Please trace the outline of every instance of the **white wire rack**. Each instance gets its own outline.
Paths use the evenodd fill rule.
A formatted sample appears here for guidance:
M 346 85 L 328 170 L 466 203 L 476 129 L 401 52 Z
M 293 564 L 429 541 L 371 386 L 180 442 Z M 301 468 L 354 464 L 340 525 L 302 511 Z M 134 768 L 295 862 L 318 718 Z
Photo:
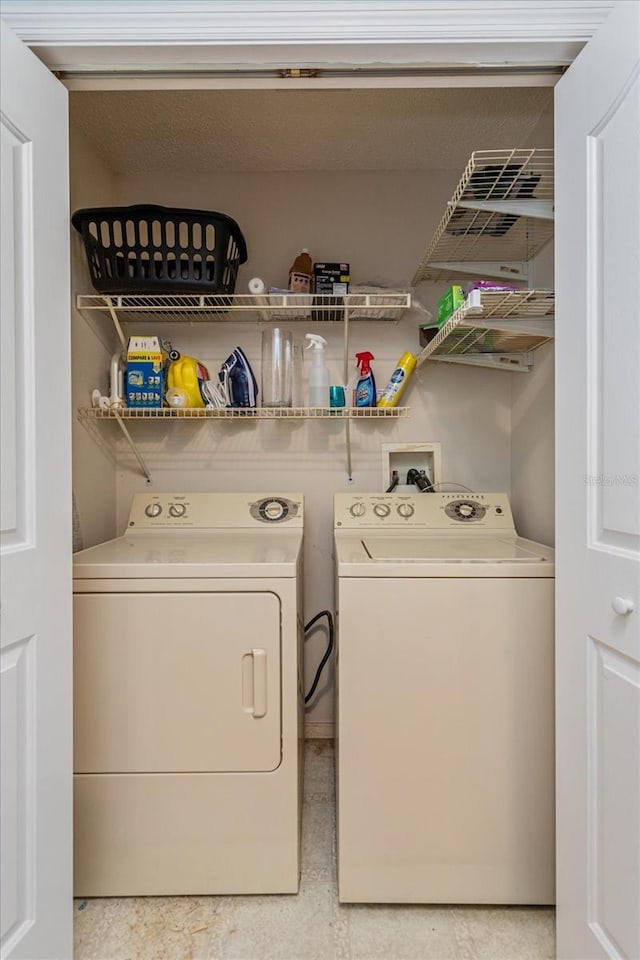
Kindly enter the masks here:
M 554 163 L 553 149 L 532 149 L 481 150 L 473 153 L 441 221 L 413 279 L 412 286 L 424 280 L 451 280 L 468 275 L 496 277 L 527 282 L 529 278 L 528 263 L 553 236 Z
M 272 321 L 280 318 L 321 321 L 370 320 L 396 321 L 411 304 L 411 293 L 394 291 L 386 293 L 356 293 L 341 297 L 319 296 L 304 294 L 270 294 L 258 295 L 242 294 L 209 296 L 199 295 L 115 295 L 81 294 L 76 297 L 77 310 L 86 314 L 98 312 L 112 317 L 116 323 L 169 322 L 210 322 L 224 320 Z
M 209 409 L 205 408 L 118 408 L 102 409 L 92 407 L 78 409 L 78 419 L 89 427 L 94 426 L 99 422 L 112 421 L 117 424 L 148 483 L 152 482 L 151 472 L 129 429 L 128 423 L 132 421 L 154 422 L 171 420 L 182 421 L 232 420 L 245 422 L 295 420 L 314 420 L 325 419 L 343 423 L 346 449 L 346 464 L 348 480 L 352 480 L 352 459 L 350 425 L 353 420 L 378 420 L 408 417 L 408 407 L 382 408 L 340 408 L 318 407 Z
M 145 420 L 149 421 L 166 420 L 248 420 L 255 421 L 327 419 L 374 419 L 403 418 L 408 416 L 409 407 L 381 408 L 343 408 L 307 407 L 266 408 L 228 408 L 218 409 L 196 408 L 117 408 L 104 410 L 97 408 L 82 408 L 78 410 L 78 420 Z
M 529 370 L 532 362 L 530 353 L 554 337 L 554 293 L 549 290 L 526 290 L 508 293 L 473 290 L 462 307 L 458 309 L 423 349 L 418 359 L 418 365 L 429 359 L 473 363 L 480 365 L 510 369 Z

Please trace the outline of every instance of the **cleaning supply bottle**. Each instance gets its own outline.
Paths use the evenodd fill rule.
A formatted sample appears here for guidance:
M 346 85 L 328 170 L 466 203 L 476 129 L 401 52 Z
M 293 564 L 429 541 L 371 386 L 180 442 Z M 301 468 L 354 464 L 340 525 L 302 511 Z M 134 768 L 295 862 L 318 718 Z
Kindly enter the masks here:
M 417 364 L 417 359 L 415 355 L 409 352 L 405 352 L 400 358 L 392 375 L 380 398 L 377 403 L 377 407 L 395 407 L 398 403 L 407 383 Z
M 312 349 L 312 365 L 309 378 L 309 407 L 329 407 L 329 375 L 325 361 L 324 348 L 327 343 L 326 339 L 319 335 L 307 334 L 305 338 L 310 341 L 306 349 Z
M 187 403 L 180 405 L 196 408 L 204 407 L 200 386 L 201 382 L 209 379 L 209 374 L 205 366 L 194 358 L 182 355 L 177 350 L 172 350 L 169 354 L 169 366 L 167 376 L 167 384 L 168 390 L 178 390 L 187 397 Z M 172 393 L 170 398 L 174 399 L 177 395 Z
M 376 387 L 373 372 L 371 368 L 370 361 L 376 358 L 371 352 L 365 351 L 356 354 L 356 359 L 360 372 L 355 391 L 354 405 L 357 407 L 376 407 Z
M 296 257 L 289 271 L 289 290 L 298 293 L 310 293 L 313 271 L 313 265 L 311 257 L 307 248 L 303 248 L 302 252 Z

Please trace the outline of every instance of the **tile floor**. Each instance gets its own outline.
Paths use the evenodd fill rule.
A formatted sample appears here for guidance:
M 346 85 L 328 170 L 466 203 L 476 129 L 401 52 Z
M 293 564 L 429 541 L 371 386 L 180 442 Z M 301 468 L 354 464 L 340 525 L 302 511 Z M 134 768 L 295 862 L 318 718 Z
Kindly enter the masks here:
M 554 957 L 554 910 L 545 908 L 517 908 L 340 905 L 337 898 L 335 844 L 333 753 L 331 741 L 308 741 L 306 750 L 301 883 L 298 896 L 259 896 L 131 898 L 88 899 L 75 901 L 75 960 L 414 960 L 546 960 Z

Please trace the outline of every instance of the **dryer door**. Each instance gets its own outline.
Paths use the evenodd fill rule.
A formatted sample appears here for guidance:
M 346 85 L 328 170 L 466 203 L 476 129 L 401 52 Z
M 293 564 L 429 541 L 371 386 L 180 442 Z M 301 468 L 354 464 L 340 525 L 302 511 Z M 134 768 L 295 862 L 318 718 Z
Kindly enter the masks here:
M 163 593 L 81 594 L 74 597 L 75 773 L 270 771 L 279 766 L 281 754 L 280 644 L 280 599 L 270 592 L 222 593 Z

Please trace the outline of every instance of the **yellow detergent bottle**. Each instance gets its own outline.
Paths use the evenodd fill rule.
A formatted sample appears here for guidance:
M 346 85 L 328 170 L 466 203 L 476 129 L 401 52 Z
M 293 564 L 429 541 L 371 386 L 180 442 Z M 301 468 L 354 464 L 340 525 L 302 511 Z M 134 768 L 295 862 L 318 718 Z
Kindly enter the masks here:
M 192 408 L 205 406 L 201 393 L 199 381 L 209 379 L 208 370 L 194 358 L 182 355 L 177 351 L 171 351 L 169 355 L 170 362 L 167 377 L 167 389 L 179 390 L 184 392 L 188 399 L 187 406 Z
M 377 402 L 377 407 L 395 407 L 398 403 L 407 383 L 417 364 L 417 360 L 416 356 L 409 352 L 405 352 L 400 358 L 392 375 L 382 394 Z

